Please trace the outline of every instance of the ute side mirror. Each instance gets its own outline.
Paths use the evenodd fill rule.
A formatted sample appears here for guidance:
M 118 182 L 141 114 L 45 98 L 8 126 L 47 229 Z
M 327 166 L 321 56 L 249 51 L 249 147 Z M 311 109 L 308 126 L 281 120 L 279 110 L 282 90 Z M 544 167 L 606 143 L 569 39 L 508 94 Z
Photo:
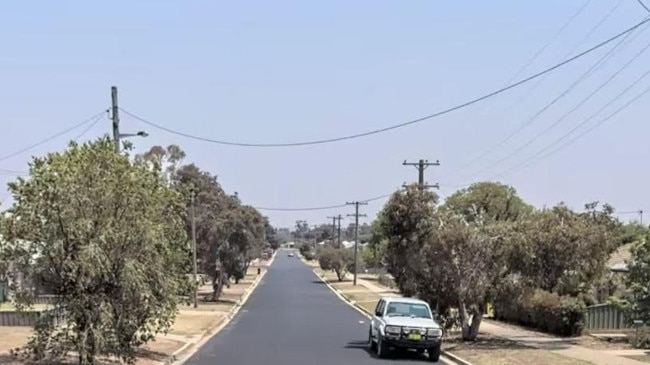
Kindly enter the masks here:
M 380 311 L 375 311 L 375 315 L 378 317 L 382 317 L 382 312 Z

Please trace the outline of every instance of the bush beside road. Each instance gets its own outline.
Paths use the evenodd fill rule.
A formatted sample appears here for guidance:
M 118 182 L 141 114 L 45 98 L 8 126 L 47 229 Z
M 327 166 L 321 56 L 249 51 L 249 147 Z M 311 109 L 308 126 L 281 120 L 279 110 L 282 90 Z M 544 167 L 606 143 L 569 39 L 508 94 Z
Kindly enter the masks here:
M 249 267 L 245 278 L 237 284 L 232 283 L 229 288 L 225 287 L 217 302 L 211 302 L 206 300 L 212 294 L 212 288 L 209 284 L 202 286 L 199 291 L 199 306 L 195 309 L 192 304 L 179 306 L 179 312 L 170 331 L 167 335 L 160 335 L 153 341 L 137 349 L 136 365 L 151 365 L 168 362 L 190 351 L 192 347 L 204 338 L 215 334 L 217 329 L 230 319 L 235 309 L 243 305 L 242 300 L 262 277 L 266 272 L 266 268 L 270 261 Z M 32 327 L 0 327 L 0 365 L 23 365 L 31 363 L 15 360 L 10 355 L 10 350 L 25 345 L 32 332 Z M 258 267 L 262 269 L 260 275 L 256 274 Z M 112 361 L 104 359 L 104 364 L 112 363 Z M 9 305 L 3 305 L 4 310 L 9 310 Z M 60 364 L 66 364 L 63 360 Z
M 624 344 L 619 345 L 600 340 L 590 336 L 584 336 L 568 339 L 531 331 L 512 324 L 505 324 L 486 319 L 477 341 L 463 341 L 457 329 L 449 331 L 443 343 L 443 350 L 475 365 L 517 365 L 521 364 L 538 365 L 607 365 L 611 364 L 624 365 L 638 365 L 649 362 L 648 356 L 644 354 L 644 350 L 635 350 Z M 358 308 L 369 314 L 373 312 L 381 295 L 400 295 L 393 289 L 380 285 L 377 275 L 363 274 L 358 275 L 358 286 L 353 286 L 350 276 L 339 282 L 335 273 L 315 267 L 314 272 L 331 286 L 335 290 Z M 518 337 L 521 341 L 513 340 Z

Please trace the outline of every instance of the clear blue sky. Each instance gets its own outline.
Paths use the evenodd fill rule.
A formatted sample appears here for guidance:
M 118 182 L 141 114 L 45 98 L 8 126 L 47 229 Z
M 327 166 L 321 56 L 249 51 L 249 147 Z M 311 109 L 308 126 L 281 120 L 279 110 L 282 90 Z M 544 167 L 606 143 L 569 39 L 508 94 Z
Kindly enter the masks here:
M 424 116 L 503 86 L 558 30 L 585 1 L 377 1 L 117 1 L 106 2 L 72 1 L 58 2 L 15 1 L 4 4 L 0 17 L 0 90 L 2 130 L 0 134 L 0 157 L 50 136 L 110 106 L 110 85 L 119 86 L 121 107 L 164 126 L 199 136 L 242 142 L 288 142 L 333 137 L 361 132 Z M 462 111 L 388 133 L 345 142 L 307 147 L 271 149 L 226 147 L 175 136 L 122 115 L 122 131 L 148 130 L 150 138 L 133 140 L 140 152 L 155 144 L 177 143 L 188 153 L 188 160 L 218 175 L 226 191 L 237 191 L 244 202 L 259 207 L 305 207 L 331 205 L 383 195 L 418 177 L 415 168 L 401 166 L 402 160 L 439 159 L 442 166 L 427 169 L 427 181 L 441 183 L 441 195 L 447 195 L 458 185 L 490 177 L 524 161 L 593 114 L 648 68 L 650 54 L 645 54 L 575 112 L 542 137 L 503 162 L 498 161 L 567 113 L 649 42 L 650 31 L 644 29 L 604 65 L 510 141 L 467 168 L 460 168 L 486 149 L 490 149 L 559 94 L 608 51 L 606 47 L 552 74 L 531 92 L 532 83 Z M 650 208 L 650 198 L 647 193 L 647 145 L 649 96 L 554 155 L 501 178 L 516 187 L 524 198 L 539 207 L 564 201 L 577 208 L 590 201 L 609 202 L 622 212 Z M 640 21 L 647 13 L 635 0 L 621 0 L 614 14 L 584 42 L 585 36 L 620 0 L 594 0 L 522 75 L 527 75 L 557 62 L 578 45 L 580 51 Z M 292 225 L 296 219 L 306 219 L 312 224 L 328 222 L 327 215 L 352 213 L 352 207 L 316 212 L 265 212 L 277 226 Z M 82 130 L 78 130 L 0 163 L 1 170 L 24 170 L 31 155 L 61 149 Z M 650 85 L 650 76 L 604 113 L 615 108 Z M 93 138 L 111 130 L 106 118 L 83 137 Z M 371 219 L 385 201 L 379 200 L 363 208 Z M 0 170 L 2 184 L 14 177 Z

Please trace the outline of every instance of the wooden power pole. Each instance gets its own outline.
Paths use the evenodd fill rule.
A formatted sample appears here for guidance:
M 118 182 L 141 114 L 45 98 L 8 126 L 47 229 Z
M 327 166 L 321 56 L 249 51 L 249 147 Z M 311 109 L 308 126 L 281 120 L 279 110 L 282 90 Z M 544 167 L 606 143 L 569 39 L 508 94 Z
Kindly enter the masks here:
M 336 235 L 337 238 L 337 247 L 341 249 L 341 231 L 340 233 L 341 227 L 341 221 L 342 217 L 340 214 L 337 216 L 333 216 L 327 217 L 333 220 L 333 240 Z M 338 229 L 337 226 L 337 220 L 338 222 Z
M 112 109 L 112 129 L 113 137 L 115 145 L 115 150 L 118 154 L 120 151 L 120 143 L 119 120 L 119 116 L 118 95 L 117 86 L 112 86 L 111 89 Z
M 416 163 L 404 161 L 403 164 L 405 166 L 415 166 L 418 171 L 418 183 L 421 189 L 425 189 L 430 188 L 434 188 L 438 189 L 440 184 L 436 184 L 430 185 L 425 183 L 424 178 L 424 172 L 428 166 L 438 166 L 440 165 L 439 161 L 433 162 L 429 162 L 426 160 L 421 159 Z
M 359 244 L 358 240 L 359 217 L 366 217 L 366 214 L 359 214 L 359 205 L 367 205 L 367 202 L 361 202 L 357 201 L 353 202 L 346 202 L 347 205 L 355 205 L 355 214 L 348 214 L 348 216 L 355 216 L 355 236 L 354 249 L 353 282 L 354 287 L 357 285 L 358 263 L 358 244 Z

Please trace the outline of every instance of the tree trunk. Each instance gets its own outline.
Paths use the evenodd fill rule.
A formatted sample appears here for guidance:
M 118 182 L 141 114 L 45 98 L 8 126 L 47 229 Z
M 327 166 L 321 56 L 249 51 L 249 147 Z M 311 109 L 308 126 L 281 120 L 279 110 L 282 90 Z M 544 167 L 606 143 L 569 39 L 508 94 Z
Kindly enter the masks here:
M 472 317 L 471 324 L 467 338 L 464 338 L 464 340 L 469 340 L 473 341 L 476 340 L 483 317 L 483 311 L 479 309 L 478 309 L 474 311 L 473 312 Z
M 343 281 L 346 275 L 346 272 L 342 270 L 335 270 L 335 272 L 337 276 L 338 281 L 341 282 Z
M 222 291 L 223 287 L 223 274 L 219 271 L 221 270 L 216 270 L 212 280 L 213 293 L 212 294 L 211 301 L 217 301 Z
M 476 305 L 471 305 L 469 311 L 463 301 L 459 301 L 459 314 L 461 322 L 462 336 L 463 341 L 475 341 L 478 335 L 479 330 L 483 317 L 483 310 L 482 306 Z

